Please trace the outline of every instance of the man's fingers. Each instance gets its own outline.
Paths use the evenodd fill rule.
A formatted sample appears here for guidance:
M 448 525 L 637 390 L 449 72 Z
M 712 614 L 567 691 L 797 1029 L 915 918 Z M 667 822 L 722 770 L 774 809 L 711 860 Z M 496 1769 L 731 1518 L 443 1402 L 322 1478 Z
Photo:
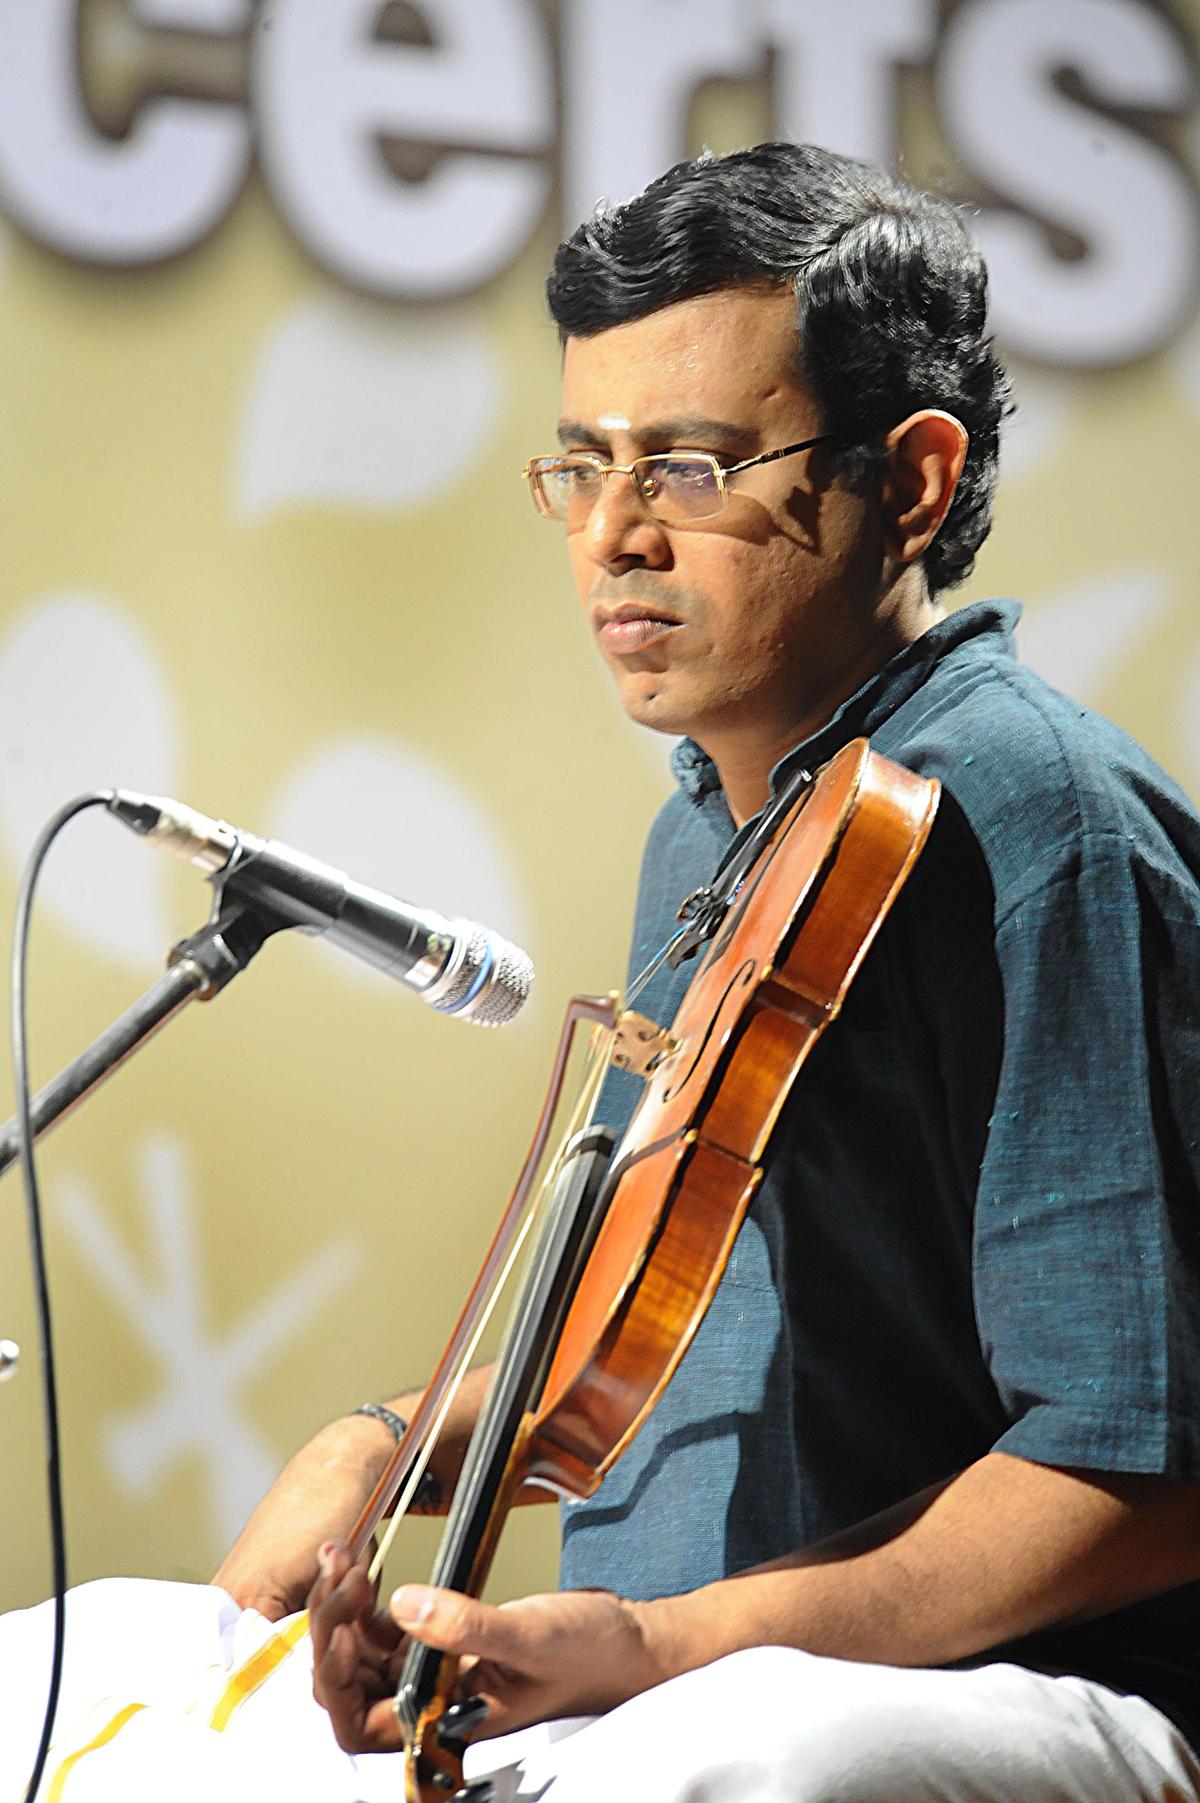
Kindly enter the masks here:
M 397 1751 L 402 1739 L 389 1687 L 380 1699 L 378 1673 L 363 1670 L 358 1643 L 353 1629 L 345 1624 L 334 1630 L 322 1659 L 314 1669 L 314 1696 L 327 1712 L 337 1742 L 348 1753 Z
M 399 1751 L 404 1745 L 394 1706 L 394 1699 L 390 1696 L 373 1705 L 367 1712 L 358 1744 L 353 1750 L 359 1752 L 378 1753 Z
M 310 1609 L 318 1607 L 352 1568 L 349 1549 L 340 1542 L 328 1541 L 320 1547 L 317 1558 L 317 1575 L 309 1594 L 308 1605 Z
M 316 1669 L 316 1680 L 323 1697 L 334 1691 L 342 1691 L 355 1687 L 361 1688 L 359 1646 L 353 1630 L 347 1623 L 332 1628 Z
M 318 1575 L 308 1598 L 308 1606 L 314 1627 L 319 1616 L 330 1628 L 338 1622 L 351 1620 L 361 1616 L 374 1605 L 371 1587 L 363 1568 L 353 1564 L 347 1548 L 337 1542 L 328 1542 L 319 1550 Z
M 362 1568 L 350 1564 L 344 1548 L 322 1549 L 321 1575 L 310 1599 L 310 1628 L 313 1646 L 313 1693 L 328 1713 L 337 1742 L 348 1752 L 393 1751 L 400 1745 L 399 1727 L 391 1703 L 389 1652 L 400 1640 L 399 1631 L 389 1617 L 380 1622 L 373 1621 L 373 1588 Z
M 516 1656 L 521 1637 L 515 1628 L 510 1613 L 455 1592 L 422 1585 L 403 1585 L 390 1598 L 390 1615 L 400 1628 L 420 1642 L 443 1651 L 477 1655 L 501 1662 Z
M 394 1657 L 403 1646 L 406 1638 L 391 1616 L 384 1612 L 373 1613 L 360 1624 L 360 1630 L 364 1644 L 375 1654 L 394 1663 Z

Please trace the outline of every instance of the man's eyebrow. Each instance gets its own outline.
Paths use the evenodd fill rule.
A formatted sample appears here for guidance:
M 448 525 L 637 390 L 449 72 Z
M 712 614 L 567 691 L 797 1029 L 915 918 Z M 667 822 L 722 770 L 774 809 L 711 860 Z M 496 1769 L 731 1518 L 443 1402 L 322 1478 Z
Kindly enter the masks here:
M 679 446 L 698 446 L 710 450 L 749 451 L 758 447 L 759 435 L 756 429 L 702 416 L 681 416 L 651 423 L 632 431 L 634 440 L 652 449 L 669 449 Z M 564 445 L 594 445 L 608 438 L 607 432 L 577 421 L 561 419 L 558 426 L 558 441 Z

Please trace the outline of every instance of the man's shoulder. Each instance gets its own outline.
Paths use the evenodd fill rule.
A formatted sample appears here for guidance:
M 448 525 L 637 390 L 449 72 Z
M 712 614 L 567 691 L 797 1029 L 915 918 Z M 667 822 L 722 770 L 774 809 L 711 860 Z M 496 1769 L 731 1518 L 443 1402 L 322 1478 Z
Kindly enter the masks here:
M 958 804 L 991 869 L 998 896 L 1026 882 L 1040 870 L 1068 869 L 1086 855 L 1102 854 L 1106 842 L 1155 863 L 1200 869 L 1200 819 L 1181 788 L 1128 733 L 1109 719 L 1062 692 L 1013 658 L 971 663 L 957 675 L 951 670 L 899 712 L 877 739 L 877 748 L 919 773 L 938 777 Z
M 974 665 L 915 701 L 895 723 L 900 740 L 893 755 L 906 762 L 905 752 L 924 763 L 981 816 L 1025 808 L 1034 798 L 1057 818 L 1056 800 L 1086 819 L 1093 803 L 1100 806 L 1121 796 L 1140 775 L 1170 787 L 1170 779 L 1125 731 L 1108 718 L 1062 692 L 1016 660 Z

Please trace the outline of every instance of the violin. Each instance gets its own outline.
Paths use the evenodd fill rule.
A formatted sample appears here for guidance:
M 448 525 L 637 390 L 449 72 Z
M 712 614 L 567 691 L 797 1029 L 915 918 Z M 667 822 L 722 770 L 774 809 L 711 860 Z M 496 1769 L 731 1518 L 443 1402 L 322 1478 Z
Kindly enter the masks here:
M 859 738 L 769 810 L 723 881 L 689 899 L 686 922 L 667 954 L 704 953 L 672 1023 L 664 1029 L 611 998 L 572 998 L 529 1157 L 438 1369 L 351 1536 L 351 1552 L 361 1558 L 380 1520 L 395 1501 L 401 1514 L 414 1495 L 459 1379 L 470 1361 L 501 1273 L 514 1262 L 529 1221 L 529 1202 L 577 1028 L 591 1022 L 605 1059 L 642 1077 L 645 1085 L 622 1141 L 586 1120 L 551 1167 L 545 1217 L 458 1483 L 430 1583 L 478 1596 L 486 1580 L 504 1519 L 521 1491 L 534 1486 L 574 1498 L 590 1496 L 644 1422 L 682 1359 L 713 1295 L 762 1174 L 770 1135 L 791 1088 L 821 1034 L 837 1016 L 851 982 L 929 835 L 940 788 L 874 753 Z M 442 1718 L 455 1699 L 459 1658 L 413 1642 L 401 1668 L 395 1706 L 403 1740 L 407 1803 L 481 1802 L 488 1784 L 463 1787 L 461 1745 L 442 1729 Z

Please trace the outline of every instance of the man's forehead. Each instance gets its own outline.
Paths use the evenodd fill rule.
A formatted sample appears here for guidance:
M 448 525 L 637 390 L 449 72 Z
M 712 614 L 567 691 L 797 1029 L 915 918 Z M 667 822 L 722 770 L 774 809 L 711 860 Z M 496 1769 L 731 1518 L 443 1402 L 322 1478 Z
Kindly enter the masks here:
M 777 290 L 732 290 L 674 303 L 647 315 L 586 336 L 567 338 L 563 367 L 563 437 L 576 437 L 576 425 L 609 435 L 654 436 L 658 426 L 724 427 L 743 435 L 767 410 L 785 405 L 792 409 L 805 394 L 797 373 L 793 297 Z
M 565 446 L 592 444 L 599 437 L 626 436 L 650 449 L 666 448 L 690 445 L 733 453 L 747 453 L 756 448 L 760 433 L 758 425 L 751 420 L 722 419 L 706 415 L 681 413 L 643 419 L 631 419 L 624 414 L 600 413 L 594 419 L 563 416 L 558 423 L 558 439 Z

